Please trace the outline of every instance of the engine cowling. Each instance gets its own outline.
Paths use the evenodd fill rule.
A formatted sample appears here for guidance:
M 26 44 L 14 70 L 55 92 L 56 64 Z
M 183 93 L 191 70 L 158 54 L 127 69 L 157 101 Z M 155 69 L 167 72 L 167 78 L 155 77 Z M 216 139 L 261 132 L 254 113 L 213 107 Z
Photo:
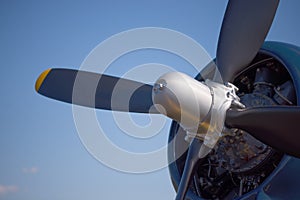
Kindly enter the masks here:
M 209 155 L 205 166 L 200 166 L 198 172 L 194 177 L 187 195 L 187 199 L 226 198 L 236 198 L 249 197 L 258 198 L 262 197 L 277 198 L 287 198 L 292 199 L 299 196 L 300 192 L 297 188 L 300 178 L 300 173 L 295 170 L 300 168 L 299 160 L 276 151 L 253 138 L 248 134 L 236 129 L 236 134 L 233 138 L 225 137 L 227 141 L 221 140 L 217 148 Z M 241 72 L 232 82 L 239 87 L 240 91 L 239 95 L 242 102 L 248 106 L 263 105 L 300 105 L 300 100 L 299 96 L 300 92 L 300 48 L 292 45 L 276 42 L 266 42 L 252 63 Z M 169 154 L 170 160 L 180 156 L 176 155 L 188 146 L 184 139 L 186 132 L 174 121 L 171 127 L 169 141 L 175 139 L 174 145 L 169 147 Z M 185 160 L 185 154 L 169 165 L 170 175 L 175 188 L 176 189 L 179 183 Z M 213 78 L 215 63 L 211 63 L 195 78 L 201 81 Z M 240 152 L 239 149 L 249 148 L 247 152 Z M 284 183 L 291 183 L 295 184 L 286 184 L 290 187 L 283 187 Z M 222 190 L 215 185 L 222 185 Z M 240 154 L 232 154 L 235 151 Z M 211 173 L 209 179 L 207 173 Z M 224 162 L 217 162 L 223 159 Z M 264 64 L 262 60 L 266 60 Z

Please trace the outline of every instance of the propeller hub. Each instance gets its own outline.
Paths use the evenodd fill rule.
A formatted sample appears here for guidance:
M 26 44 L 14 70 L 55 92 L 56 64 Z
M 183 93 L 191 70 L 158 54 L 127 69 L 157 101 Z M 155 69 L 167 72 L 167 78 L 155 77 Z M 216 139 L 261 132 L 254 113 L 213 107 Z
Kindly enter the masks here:
M 210 149 L 213 149 L 218 140 L 222 135 L 226 113 L 230 106 L 234 105 L 240 108 L 244 106 L 239 102 L 239 99 L 236 94 L 237 89 L 234 85 L 229 83 L 225 85 L 207 79 L 205 82 L 200 82 L 184 74 L 177 72 L 172 72 L 164 75 L 157 80 L 153 88 L 153 101 L 157 110 L 161 113 L 178 122 L 186 132 L 190 140 L 195 137 L 204 141 L 204 145 Z
M 170 118 L 180 123 L 183 128 L 187 131 L 196 133 L 201 122 L 207 116 L 210 111 L 212 105 L 213 99 L 210 88 L 206 85 L 182 73 L 176 72 L 172 72 L 164 75 L 159 78 L 156 82 L 153 88 L 153 101 L 156 108 L 160 113 L 165 115 Z

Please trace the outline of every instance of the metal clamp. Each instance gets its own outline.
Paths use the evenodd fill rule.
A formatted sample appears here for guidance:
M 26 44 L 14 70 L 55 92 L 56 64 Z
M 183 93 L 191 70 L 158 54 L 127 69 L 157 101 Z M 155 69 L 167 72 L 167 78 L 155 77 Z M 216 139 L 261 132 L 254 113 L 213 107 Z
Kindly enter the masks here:
M 201 132 L 204 130 L 199 128 L 200 132 L 192 134 L 193 133 L 187 133 L 192 137 L 201 138 L 203 142 L 202 148 L 204 149 L 202 157 L 206 156 L 214 147 L 217 143 L 220 137 L 222 137 L 222 133 L 225 129 L 224 124 L 227 110 L 232 106 L 240 108 L 246 107 L 240 102 L 240 98 L 236 94 L 239 88 L 230 83 L 222 84 L 206 79 L 205 83 L 209 88 L 213 97 L 213 100 L 211 108 L 206 118 L 206 121 L 209 121 L 209 127 L 205 128 L 205 132 Z

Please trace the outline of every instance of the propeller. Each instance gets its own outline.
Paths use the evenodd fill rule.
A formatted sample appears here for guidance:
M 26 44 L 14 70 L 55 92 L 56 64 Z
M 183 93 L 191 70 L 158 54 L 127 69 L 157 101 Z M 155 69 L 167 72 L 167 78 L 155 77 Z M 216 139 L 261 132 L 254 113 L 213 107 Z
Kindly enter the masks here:
M 299 143 L 300 139 L 299 127 L 300 117 L 300 107 L 294 106 L 271 106 L 267 107 L 256 107 L 238 110 L 230 109 L 227 111 L 226 122 L 227 126 L 236 128 L 244 130 L 250 133 L 259 140 L 265 143 L 274 148 L 293 156 L 300 157 L 300 147 Z
M 65 102 L 93 108 L 109 110 L 134 112 L 139 113 L 158 113 L 158 111 L 154 108 L 152 100 L 152 91 L 153 87 L 149 85 L 126 79 L 95 73 L 69 69 L 48 69 L 40 75 L 36 82 L 35 89 L 39 93 L 50 98 Z
M 235 0 L 230 0 L 227 5 L 219 38 L 217 50 L 217 57 L 216 62 L 222 78 L 223 82 L 232 81 L 232 78 L 248 65 L 253 59 L 262 45 L 269 30 L 279 3 L 279 0 L 251 0 L 247 1 Z
M 184 200 L 185 195 L 187 190 L 188 190 L 189 183 L 195 171 L 200 164 L 204 161 L 203 159 L 207 150 L 207 149 L 200 148 L 202 147 L 207 148 L 203 145 L 201 145 L 200 141 L 197 139 L 193 139 L 189 147 L 188 153 L 186 159 L 186 163 L 184 167 L 184 172 L 182 175 L 182 177 L 178 188 L 177 195 L 175 200 Z
M 251 0 L 247 1 L 237 0 L 229 0 L 222 25 L 218 42 L 216 62 L 220 73 L 213 78 L 217 83 L 202 84 L 185 75 L 177 73 L 167 75 L 158 80 L 154 86 L 122 78 L 89 72 L 69 69 L 49 69 L 43 72 L 36 81 L 36 91 L 45 96 L 65 102 L 93 108 L 117 111 L 144 113 L 158 113 L 163 114 L 177 121 L 187 131 L 192 123 L 193 131 L 197 130 L 200 120 L 207 120 L 206 117 L 215 103 L 212 93 L 219 90 L 213 90 L 212 87 L 223 88 L 220 83 L 232 81 L 254 58 L 263 43 L 272 23 L 278 5 L 280 0 Z M 300 114 L 300 107 L 292 107 L 281 106 L 277 107 L 258 107 L 243 109 L 229 109 L 226 114 L 225 124 L 230 127 L 245 130 L 258 139 L 275 148 L 294 156 L 300 157 L 300 146 L 298 142 L 300 137 L 295 130 L 299 130 Z M 184 200 L 191 178 L 198 166 L 212 148 L 203 144 L 195 137 L 190 144 L 184 169 L 177 193 L 176 200 Z M 157 107 L 156 102 L 165 105 L 164 109 Z M 189 120 L 182 121 L 182 116 Z M 209 126 L 211 121 L 206 121 Z M 222 94 L 218 98 L 222 100 Z
M 216 73 L 214 79 L 215 81 L 222 82 L 227 82 L 232 80 L 235 75 L 236 75 L 250 63 L 255 56 L 262 45 L 271 25 L 279 3 L 279 0 L 265 0 L 267 1 L 255 0 L 244 1 L 238 0 L 229 0 L 226 10 L 222 25 L 218 43 L 216 61 L 220 74 Z M 188 154 L 180 183 L 178 189 L 176 200 L 184 200 L 190 182 L 190 178 L 195 170 L 196 164 L 200 159 L 197 152 L 193 149 L 199 149 L 201 144 L 192 142 L 189 148 Z

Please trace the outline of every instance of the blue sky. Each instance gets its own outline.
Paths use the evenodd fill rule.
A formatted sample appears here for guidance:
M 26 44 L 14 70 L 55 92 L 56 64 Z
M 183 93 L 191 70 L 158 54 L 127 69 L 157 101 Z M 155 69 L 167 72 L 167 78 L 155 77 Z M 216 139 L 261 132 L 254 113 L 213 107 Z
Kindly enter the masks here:
M 86 150 L 79 138 L 74 124 L 71 105 L 44 98 L 34 91 L 35 80 L 42 71 L 52 66 L 73 68 L 78 69 L 81 64 L 90 51 L 101 42 L 113 35 L 132 28 L 149 27 L 160 27 L 172 29 L 183 33 L 194 39 L 205 48 L 210 55 L 214 57 L 220 28 L 227 1 L 211 0 L 177 2 L 173 1 L 123 1 L 119 0 L 105 1 L 16 1 L 2 0 L 0 4 L 0 55 L 1 61 L 0 74 L 0 87 L 2 94 L 0 100 L 2 107 L 0 117 L 0 200 L 28 199 L 32 200 L 99 199 L 173 199 L 175 194 L 166 168 L 155 172 L 144 174 L 131 174 L 119 172 L 105 166 L 91 156 Z M 267 39 L 286 42 L 300 46 L 299 10 L 300 4 L 298 0 L 281 1 L 274 22 Z M 119 75 L 139 64 L 154 62 L 170 65 L 175 69 L 194 76 L 194 72 L 188 64 L 176 57 L 160 52 L 145 51 L 117 60 L 110 69 L 109 74 Z M 152 149 L 165 144 L 167 140 L 168 130 L 157 136 L 155 141 L 150 142 L 126 139 L 123 143 L 118 137 L 126 138 L 122 132 L 116 128 L 108 112 L 96 112 L 108 120 L 103 122 L 110 128 L 115 135 L 111 136 L 112 140 L 124 148 L 130 149 L 136 145 L 138 150 L 142 150 L 143 145 L 147 149 Z M 133 115 L 139 124 L 144 122 L 143 116 Z M 123 69 L 117 66 L 122 64 Z

